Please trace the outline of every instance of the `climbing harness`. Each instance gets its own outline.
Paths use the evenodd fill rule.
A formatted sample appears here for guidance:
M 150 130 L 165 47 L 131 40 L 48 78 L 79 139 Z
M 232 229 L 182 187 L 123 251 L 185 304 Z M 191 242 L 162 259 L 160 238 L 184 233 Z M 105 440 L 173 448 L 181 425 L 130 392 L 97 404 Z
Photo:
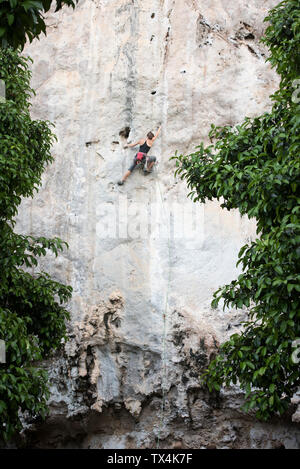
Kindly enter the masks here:
M 162 396 L 161 413 L 161 417 L 158 430 L 157 443 L 156 449 L 159 449 L 159 445 L 161 432 L 165 422 L 166 396 L 167 369 L 166 348 L 167 326 L 167 315 L 169 303 L 169 292 L 171 277 L 171 262 L 170 229 L 168 232 L 168 276 L 164 309 L 163 314 L 163 326 L 162 343 L 163 347 L 162 354 Z M 157 183 L 159 190 L 162 205 L 164 213 L 166 226 L 168 226 L 168 219 L 164 204 L 163 197 L 159 180 L 158 179 Z
M 146 154 L 141 152 L 138 152 L 136 157 L 137 161 L 141 162 L 142 161 L 145 156 L 146 158 Z
M 151 170 L 149 172 L 147 169 L 150 157 L 147 154 L 145 160 L 137 160 L 137 169 L 142 169 L 145 175 L 152 173 L 158 168 L 158 161 L 156 160 L 153 165 Z

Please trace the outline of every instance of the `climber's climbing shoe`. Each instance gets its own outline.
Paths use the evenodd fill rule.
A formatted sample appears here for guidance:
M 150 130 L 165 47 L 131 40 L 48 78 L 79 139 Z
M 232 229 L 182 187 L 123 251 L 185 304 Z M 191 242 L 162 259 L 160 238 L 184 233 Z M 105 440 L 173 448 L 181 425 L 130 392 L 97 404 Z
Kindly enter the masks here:
M 123 179 L 122 181 L 121 179 L 119 182 L 118 180 L 118 185 L 123 185 L 124 183 Z

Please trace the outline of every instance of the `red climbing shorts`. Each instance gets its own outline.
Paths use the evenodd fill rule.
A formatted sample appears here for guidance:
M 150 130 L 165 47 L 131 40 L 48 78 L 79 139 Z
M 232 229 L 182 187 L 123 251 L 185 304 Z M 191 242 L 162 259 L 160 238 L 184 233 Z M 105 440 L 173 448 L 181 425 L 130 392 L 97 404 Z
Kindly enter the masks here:
M 138 160 L 138 154 L 135 157 L 132 164 L 128 169 L 131 173 L 139 164 L 143 163 L 145 156 L 145 161 L 147 155 L 143 153 L 139 153 L 141 155 L 143 155 L 142 159 Z M 148 156 L 147 160 L 148 162 L 148 164 L 156 161 L 156 157 L 154 156 Z

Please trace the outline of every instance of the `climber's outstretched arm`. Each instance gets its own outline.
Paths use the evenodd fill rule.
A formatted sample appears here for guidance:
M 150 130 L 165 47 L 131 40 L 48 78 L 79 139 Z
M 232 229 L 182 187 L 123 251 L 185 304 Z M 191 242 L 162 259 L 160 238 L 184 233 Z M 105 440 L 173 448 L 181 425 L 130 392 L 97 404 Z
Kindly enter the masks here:
M 156 139 L 159 135 L 161 130 L 161 126 L 160 126 L 156 134 L 153 138 L 152 141 L 156 140 Z
M 144 142 L 141 138 L 138 142 L 130 144 L 124 146 L 124 148 L 129 148 L 139 145 L 143 144 Z

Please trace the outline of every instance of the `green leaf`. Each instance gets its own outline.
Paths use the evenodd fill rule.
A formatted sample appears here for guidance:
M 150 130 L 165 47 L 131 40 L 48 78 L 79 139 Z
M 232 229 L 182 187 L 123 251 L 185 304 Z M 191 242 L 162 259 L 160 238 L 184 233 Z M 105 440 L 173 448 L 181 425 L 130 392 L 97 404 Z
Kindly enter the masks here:
M 275 390 L 275 386 L 272 382 L 269 387 L 269 391 L 273 394 Z
M 14 20 L 14 15 L 12 14 L 7 14 L 8 25 L 11 26 L 13 24 Z

